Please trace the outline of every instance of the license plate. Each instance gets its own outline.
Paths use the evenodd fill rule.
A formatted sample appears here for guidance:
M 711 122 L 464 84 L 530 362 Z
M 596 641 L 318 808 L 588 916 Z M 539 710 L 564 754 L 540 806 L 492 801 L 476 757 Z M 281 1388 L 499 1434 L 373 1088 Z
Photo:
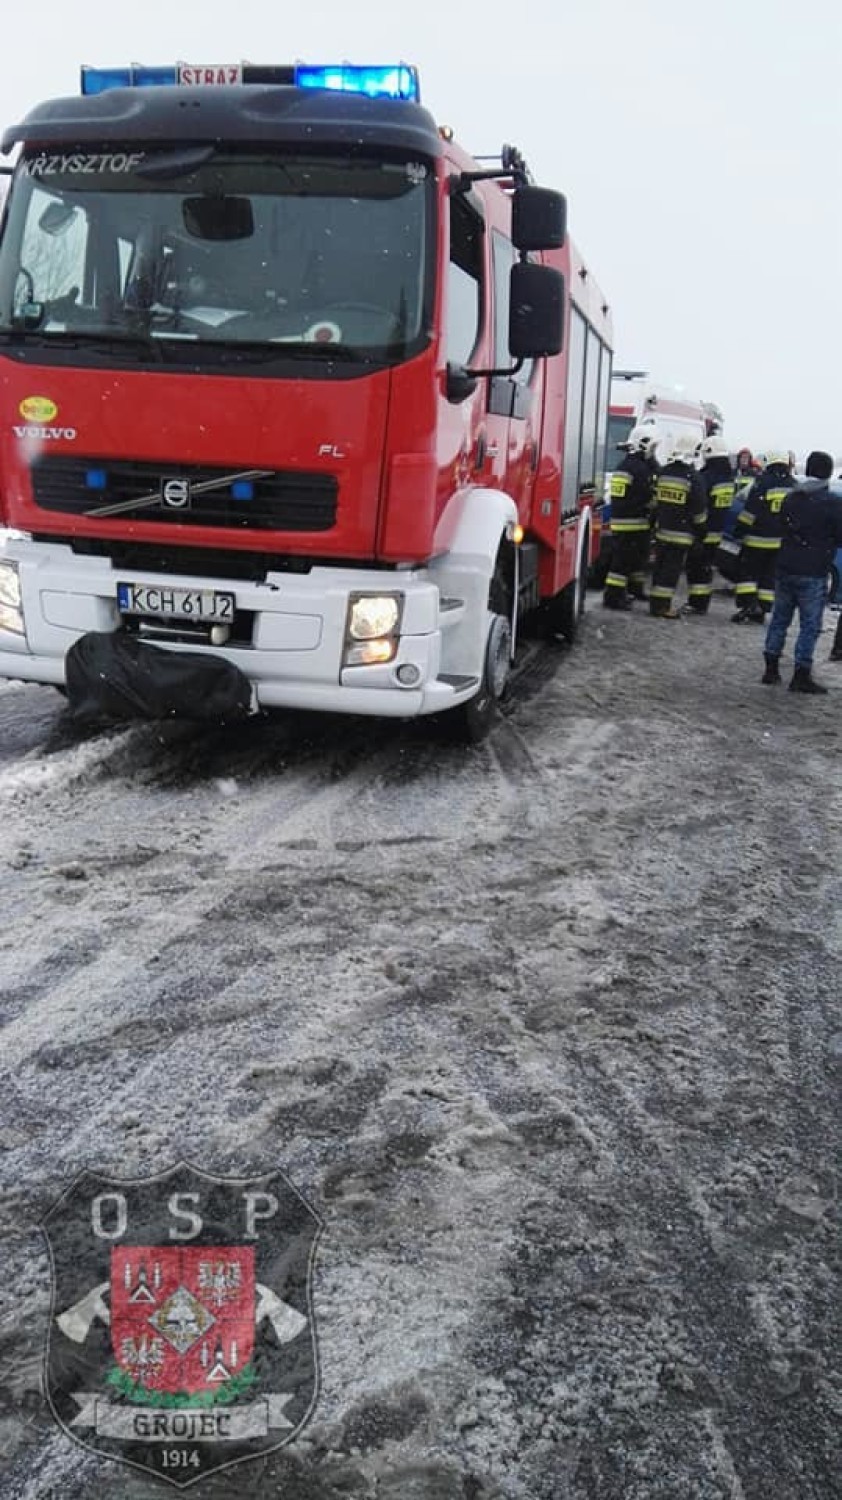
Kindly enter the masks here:
M 235 611 L 235 594 L 206 590 L 192 590 L 168 587 L 164 585 L 141 585 L 119 582 L 117 586 L 117 599 L 122 613 L 201 621 L 217 621 L 233 623 Z

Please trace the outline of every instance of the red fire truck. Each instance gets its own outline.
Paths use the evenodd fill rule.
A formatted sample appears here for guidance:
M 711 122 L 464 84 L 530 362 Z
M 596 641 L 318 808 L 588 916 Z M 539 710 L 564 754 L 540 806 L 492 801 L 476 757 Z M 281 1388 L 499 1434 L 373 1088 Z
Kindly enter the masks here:
M 589 563 L 598 544 L 611 356 L 610 309 L 566 233 L 564 198 L 534 185 L 519 151 L 506 146 L 497 160 L 471 158 L 420 104 L 414 68 L 176 67 L 83 70 L 81 95 L 42 103 L 1 139 L 4 155 L 19 149 L 0 231 L 0 522 L 13 530 L 0 553 L 0 675 L 66 688 L 75 706 L 120 716 L 217 715 L 281 705 L 405 718 L 453 709 L 476 735 L 485 731 L 508 676 L 519 618 L 536 610 L 556 633 L 575 635 Z

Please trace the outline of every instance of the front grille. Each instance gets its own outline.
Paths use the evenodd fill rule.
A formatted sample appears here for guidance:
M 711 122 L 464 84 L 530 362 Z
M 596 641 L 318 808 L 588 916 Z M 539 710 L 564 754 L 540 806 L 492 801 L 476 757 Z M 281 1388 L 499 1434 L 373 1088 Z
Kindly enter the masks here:
M 58 542 L 69 547 L 77 555 L 109 558 L 115 571 L 126 572 L 139 571 L 168 574 L 182 574 L 214 578 L 263 582 L 268 572 L 308 573 L 319 559 L 228 548 L 197 548 L 179 544 L 169 545 L 128 541 L 117 537 L 97 538 L 34 532 L 34 539 L 43 543 Z
M 336 525 L 338 485 L 334 476 L 319 473 L 274 471 L 238 484 L 234 476 L 246 472 L 246 466 L 209 467 L 45 455 L 32 464 L 31 475 L 35 503 L 41 509 L 95 519 L 103 525 L 124 522 L 162 521 L 182 527 L 207 526 L 237 530 L 324 531 Z M 163 503 L 163 485 L 172 480 L 188 481 L 191 492 L 188 506 L 173 508 Z M 196 494 L 194 486 L 227 479 L 219 488 Z M 126 508 L 114 514 L 90 515 L 100 508 L 126 504 Z M 153 493 L 156 497 L 155 503 L 130 505 Z

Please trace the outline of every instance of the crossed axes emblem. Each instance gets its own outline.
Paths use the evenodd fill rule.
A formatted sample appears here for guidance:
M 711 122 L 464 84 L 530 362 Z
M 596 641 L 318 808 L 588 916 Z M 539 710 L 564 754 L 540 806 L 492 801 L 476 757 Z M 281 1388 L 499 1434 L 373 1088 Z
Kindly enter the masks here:
M 78 1344 L 83 1344 L 94 1322 L 99 1321 L 109 1327 L 111 1322 L 110 1311 L 104 1299 L 110 1288 L 110 1281 L 104 1281 L 95 1287 L 76 1303 L 56 1318 L 59 1328 L 66 1337 Z M 295 1338 L 307 1323 L 307 1318 L 276 1295 L 271 1289 L 256 1282 L 257 1304 L 255 1311 L 255 1327 L 259 1326 L 267 1318 L 271 1323 L 279 1343 L 283 1344 Z

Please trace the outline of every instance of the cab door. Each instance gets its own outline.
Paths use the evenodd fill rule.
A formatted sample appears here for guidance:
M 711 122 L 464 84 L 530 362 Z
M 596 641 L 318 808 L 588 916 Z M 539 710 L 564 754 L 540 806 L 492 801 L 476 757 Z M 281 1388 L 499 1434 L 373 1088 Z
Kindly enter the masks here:
M 500 485 L 515 501 L 521 523 L 528 523 L 539 454 L 540 420 L 542 394 L 543 362 L 527 361 L 516 373 L 491 376 L 489 383 L 489 412 L 500 419 L 505 432 L 503 461 L 500 468 Z M 492 274 L 494 293 L 493 361 L 495 370 L 507 371 L 513 364 L 509 349 L 510 276 L 517 257 L 511 241 L 496 227 L 491 233 Z

